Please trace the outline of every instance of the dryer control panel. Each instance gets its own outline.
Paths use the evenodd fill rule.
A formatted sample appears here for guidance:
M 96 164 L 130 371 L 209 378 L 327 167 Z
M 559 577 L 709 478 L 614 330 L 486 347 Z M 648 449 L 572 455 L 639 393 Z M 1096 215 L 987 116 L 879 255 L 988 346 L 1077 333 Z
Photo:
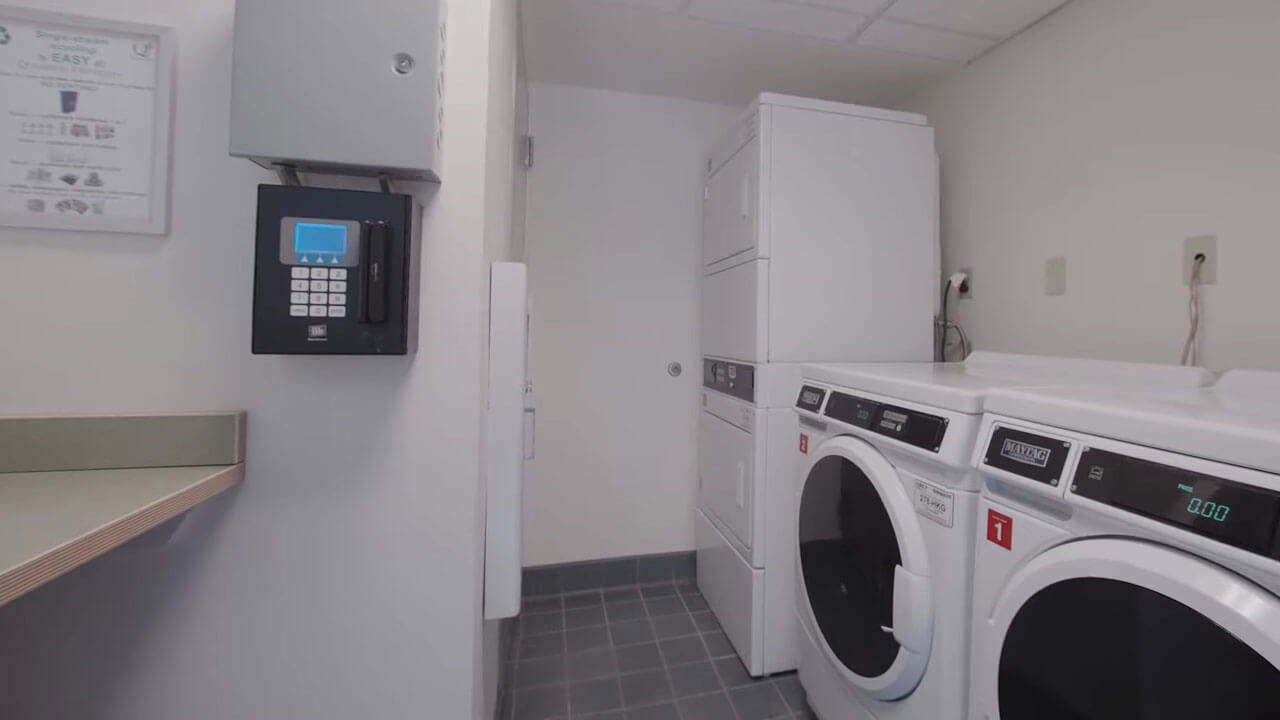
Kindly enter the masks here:
M 890 437 L 931 452 L 939 452 L 948 424 L 947 418 L 838 392 L 831 392 L 824 415 L 833 419 L 886 436 Z
M 704 374 L 703 383 L 704 387 L 724 393 L 748 402 L 754 402 L 755 394 L 755 369 L 753 365 L 736 363 L 728 361 L 704 358 Z

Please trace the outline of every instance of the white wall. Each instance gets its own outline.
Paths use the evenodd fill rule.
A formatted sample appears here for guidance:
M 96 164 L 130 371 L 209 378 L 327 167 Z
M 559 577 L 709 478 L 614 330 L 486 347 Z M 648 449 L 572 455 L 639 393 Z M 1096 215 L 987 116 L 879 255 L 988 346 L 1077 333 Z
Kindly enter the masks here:
M 484 254 L 487 262 L 520 260 L 523 252 L 524 171 L 518 150 L 520 138 L 527 132 L 527 82 L 524 77 L 520 46 L 520 20 L 517 0 L 491 0 L 489 67 L 489 90 L 486 144 Z M 475 705 L 482 718 L 489 720 L 495 717 L 499 687 L 502 652 L 501 621 L 485 621 L 483 630 L 482 651 L 478 659 L 477 676 L 481 680 L 474 685 Z M 487 452 L 481 455 L 481 478 L 488 478 Z M 483 367 L 488 368 L 488 344 L 482 347 Z M 488 337 L 488 302 L 483 322 Z
M 480 646 L 481 506 L 479 467 L 487 275 L 484 259 L 486 105 L 488 96 L 490 2 L 450 2 L 444 185 L 416 189 L 425 205 L 419 352 L 407 358 L 269 357 L 249 354 L 255 184 L 273 179 L 246 161 L 226 156 L 233 0 L 41 0 L 40 7 L 176 26 L 180 51 L 174 151 L 172 234 L 164 238 L 0 229 L 0 407 L 4 412 L 119 411 L 244 408 L 249 412 L 247 483 L 191 513 L 167 545 L 124 548 L 0 610 L 0 716 L 8 718 L 135 720 L 470 718 L 484 713 L 475 691 Z
M 1280 248 L 1275 208 L 1280 178 L 1280 94 L 1275 91 L 1276 68 L 1280 66 L 1280 4 L 1270 0 L 1079 0 L 906 105 L 929 115 L 937 128 L 942 161 L 944 269 L 975 268 L 974 299 L 954 305 L 978 348 L 1137 360 L 1176 361 L 1187 329 L 1187 292 L 1180 280 L 1183 239 L 1202 234 L 1219 235 L 1219 284 L 1204 289 L 1203 360 L 1213 368 L 1244 366 L 1280 369 L 1280 333 L 1275 314 Z M 1068 257 L 1068 293 L 1048 298 L 1043 294 L 1043 261 L 1058 254 Z
M 692 549 L 696 482 L 696 398 L 701 376 L 697 332 L 701 195 L 704 163 L 712 140 L 737 117 L 737 109 L 687 101 L 534 83 L 532 87 L 531 126 L 535 141 L 535 166 L 528 175 L 527 246 L 532 304 L 531 367 L 538 411 L 536 460 L 529 464 L 525 506 L 525 565 L 533 565 Z M 686 368 L 680 379 L 669 378 L 665 367 L 674 360 Z

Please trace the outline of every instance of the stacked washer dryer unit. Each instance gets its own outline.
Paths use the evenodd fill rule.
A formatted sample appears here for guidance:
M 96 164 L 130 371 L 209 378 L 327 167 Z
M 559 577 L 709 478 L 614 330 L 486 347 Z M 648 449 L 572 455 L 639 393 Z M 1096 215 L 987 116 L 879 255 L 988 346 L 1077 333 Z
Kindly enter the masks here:
M 794 669 L 794 640 L 791 481 L 797 426 L 791 407 L 799 387 L 800 363 L 826 361 L 927 360 L 932 352 L 932 319 L 937 291 L 937 170 L 932 131 L 923 116 L 764 94 L 747 111 L 709 159 L 704 197 L 702 263 L 702 339 L 705 387 L 700 431 L 698 508 L 696 514 L 698 584 L 750 673 L 760 675 Z
M 1232 372 L 1206 392 L 1165 396 L 1044 391 L 993 393 L 974 462 L 984 476 L 975 571 L 972 718 L 976 720 L 1254 719 L 1280 716 L 1280 374 Z
M 980 482 L 970 463 L 982 421 L 986 395 L 1000 388 L 1050 385 L 1161 386 L 1195 389 L 1212 380 L 1210 373 L 1188 368 L 984 353 L 975 353 L 964 363 L 806 366 L 796 411 L 800 419 L 800 452 L 805 464 L 797 476 L 797 534 L 791 549 L 798 557 L 796 610 L 800 621 L 799 670 L 812 707 L 825 720 L 960 720 L 967 710 L 972 569 Z

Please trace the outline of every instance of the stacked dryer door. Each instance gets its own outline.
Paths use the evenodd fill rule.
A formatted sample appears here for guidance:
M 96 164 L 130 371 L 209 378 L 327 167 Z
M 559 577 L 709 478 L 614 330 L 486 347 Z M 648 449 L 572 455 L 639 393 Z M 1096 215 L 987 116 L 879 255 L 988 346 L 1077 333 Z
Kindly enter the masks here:
M 793 669 L 795 625 L 792 594 L 788 581 L 793 575 L 791 539 L 794 527 L 791 478 L 795 461 L 798 420 L 789 407 L 770 407 L 770 398 L 789 390 L 790 383 L 781 378 L 789 373 L 709 358 L 704 364 L 703 410 L 699 429 L 699 480 L 696 528 L 698 585 L 751 675 L 761 675 Z
M 755 532 L 760 524 L 754 515 L 758 505 L 755 500 L 757 474 L 765 470 L 767 422 L 764 409 L 756 407 L 750 389 L 739 392 L 740 398 L 715 390 L 718 386 L 731 393 L 730 382 L 751 387 L 754 370 L 751 366 L 707 359 L 705 372 L 722 377 L 719 386 L 713 380 L 704 396 L 704 404 L 699 427 L 699 504 L 751 567 L 762 567 L 762 559 L 757 557 Z

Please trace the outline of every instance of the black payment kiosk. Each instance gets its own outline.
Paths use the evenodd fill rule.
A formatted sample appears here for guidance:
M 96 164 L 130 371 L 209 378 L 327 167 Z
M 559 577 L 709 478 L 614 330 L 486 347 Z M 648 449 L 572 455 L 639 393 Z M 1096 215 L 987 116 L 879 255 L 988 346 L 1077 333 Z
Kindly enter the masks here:
M 407 355 L 414 340 L 411 311 L 416 305 L 411 267 L 414 201 L 409 195 L 291 186 L 259 185 L 258 193 L 252 353 L 261 354 Z

